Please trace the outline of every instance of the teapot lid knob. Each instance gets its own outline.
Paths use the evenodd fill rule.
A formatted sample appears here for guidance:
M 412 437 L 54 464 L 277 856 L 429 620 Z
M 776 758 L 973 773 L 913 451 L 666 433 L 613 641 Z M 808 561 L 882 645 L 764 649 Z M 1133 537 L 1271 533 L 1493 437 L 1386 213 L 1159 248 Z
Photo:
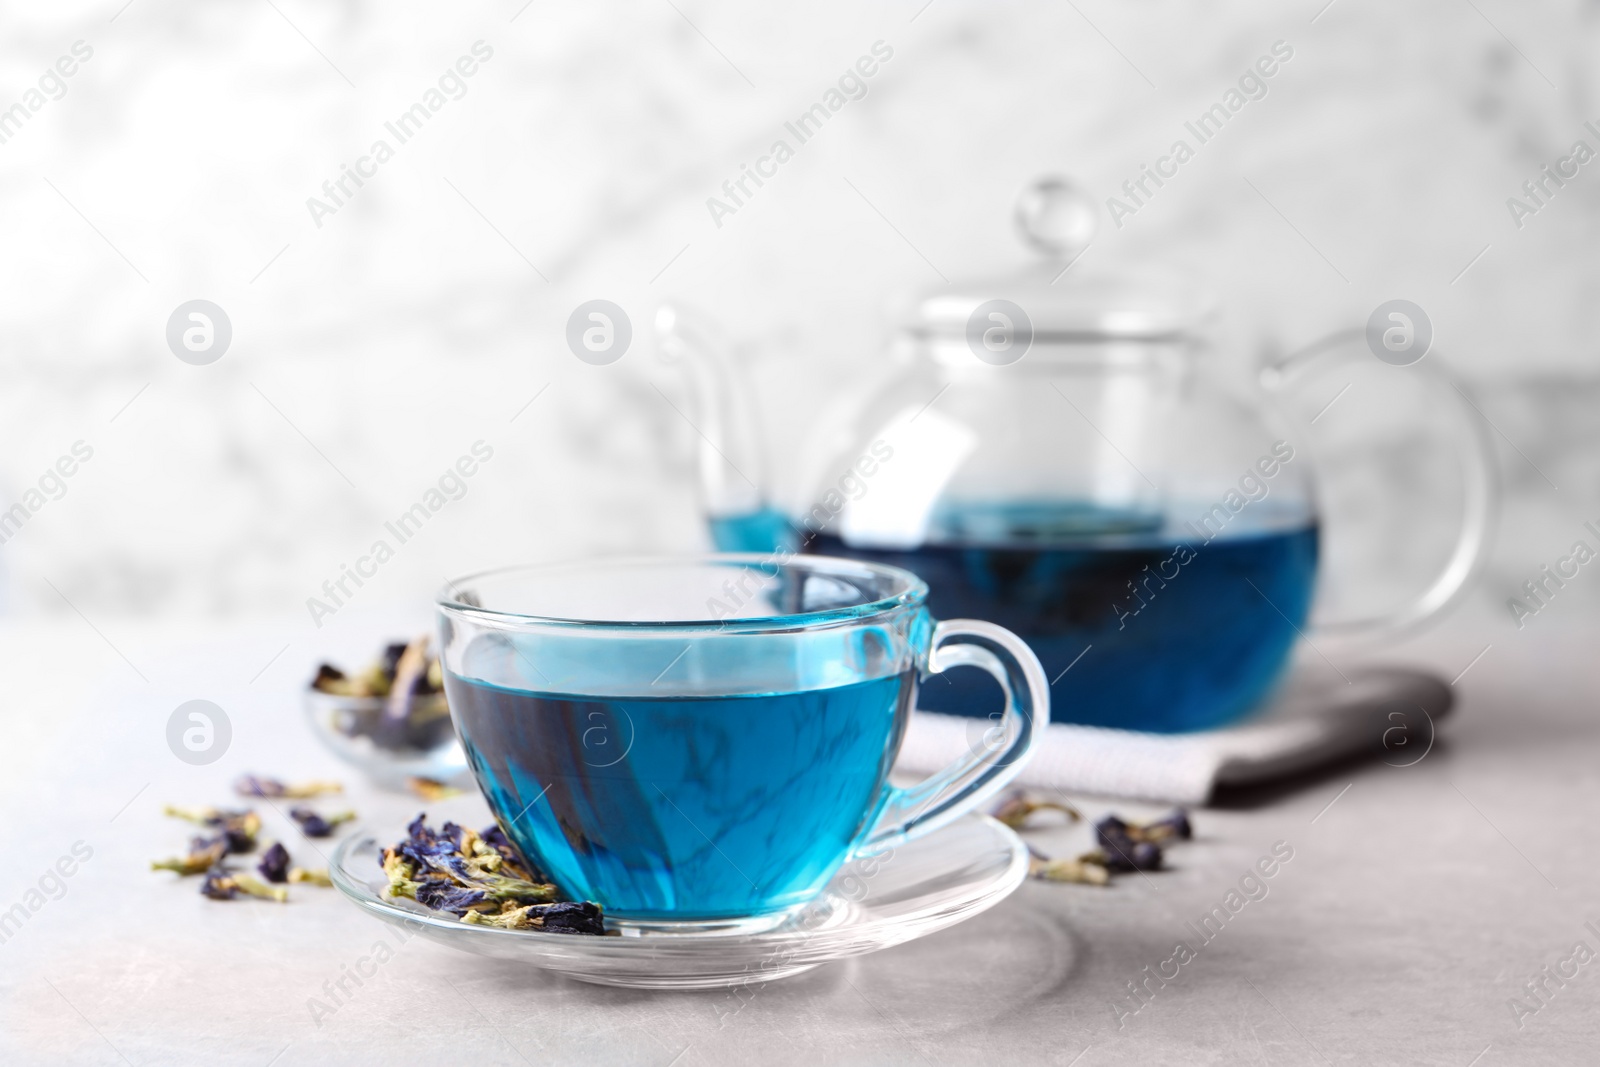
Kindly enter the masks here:
M 1077 257 L 1092 243 L 1097 225 L 1097 212 L 1091 199 L 1071 180 L 1058 176 L 1045 176 L 1031 183 L 1019 196 L 1014 213 L 1014 222 L 1021 239 L 1033 249 L 1053 258 L 1069 260 Z

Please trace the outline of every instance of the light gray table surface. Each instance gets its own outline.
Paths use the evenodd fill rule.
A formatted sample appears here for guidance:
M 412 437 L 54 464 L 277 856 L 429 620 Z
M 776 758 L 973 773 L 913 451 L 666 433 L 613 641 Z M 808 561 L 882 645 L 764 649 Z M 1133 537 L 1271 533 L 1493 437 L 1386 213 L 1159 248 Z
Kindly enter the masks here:
M 1196 841 L 1171 852 L 1171 870 L 1098 888 L 1029 882 L 990 912 L 929 938 L 750 991 L 665 994 L 592 987 L 413 939 L 330 1014 L 315 1018 L 311 1006 L 387 929 L 328 890 L 295 886 L 291 903 L 211 902 L 147 862 L 182 849 L 188 829 L 160 814 L 163 803 L 225 803 L 235 774 L 343 778 L 365 825 L 398 829 L 421 804 L 365 787 L 310 742 L 296 691 L 328 646 L 298 621 L 183 628 L 101 620 L 0 626 L 0 664 L 8 684 L 0 788 L 5 801 L 0 911 L 13 907 L 76 842 L 93 853 L 0 946 L 0 1062 L 68 1064 L 632 1064 L 654 1067 L 758 1063 L 968 1064 L 1413 1063 L 1455 1066 L 1600 1062 L 1600 960 L 1532 999 L 1524 983 L 1571 957 L 1578 941 L 1600 953 L 1600 905 L 1595 630 L 1549 618 L 1519 634 L 1487 611 L 1465 613 L 1425 640 L 1385 650 L 1387 660 L 1430 664 L 1448 679 L 1461 671 L 1458 712 L 1426 759 L 1405 769 L 1367 762 L 1195 813 Z M 1275 842 L 1286 842 L 1294 858 L 1134 1015 L 1126 985 L 1197 939 L 1186 925 L 1214 907 Z M 197 697 L 225 707 L 234 730 L 229 752 L 212 766 L 187 767 L 168 752 L 163 731 L 174 706 Z M 263 805 L 268 835 L 286 838 L 301 861 L 315 860 L 282 816 Z M 1088 845 L 1084 829 L 1040 831 L 1040 846 L 1064 852 Z M 344 625 L 337 636 L 348 656 L 383 632 L 369 623 Z M 482 801 L 468 796 L 428 808 L 433 815 L 478 819 Z M 1152 813 L 1137 805 L 1085 801 L 1086 812 Z

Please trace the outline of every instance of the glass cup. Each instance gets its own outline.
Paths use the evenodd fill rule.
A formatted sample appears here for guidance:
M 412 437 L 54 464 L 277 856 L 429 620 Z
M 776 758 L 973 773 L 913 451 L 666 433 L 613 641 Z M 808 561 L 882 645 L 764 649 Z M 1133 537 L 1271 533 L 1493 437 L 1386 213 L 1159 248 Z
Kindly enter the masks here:
M 451 582 L 438 599 L 446 690 L 454 722 L 479 786 L 501 826 L 527 857 L 572 898 L 597 901 L 612 919 L 646 928 L 747 931 L 775 924 L 817 895 L 854 850 L 888 847 L 943 826 L 977 806 L 1016 776 L 1049 720 L 1049 687 L 1038 661 L 1022 639 L 993 624 L 965 620 L 934 622 L 924 606 L 928 588 L 916 575 L 887 565 L 781 553 L 611 560 L 497 570 Z M 1005 690 L 1006 708 L 982 743 L 944 771 L 906 789 L 888 782 L 922 678 L 957 665 L 984 668 Z

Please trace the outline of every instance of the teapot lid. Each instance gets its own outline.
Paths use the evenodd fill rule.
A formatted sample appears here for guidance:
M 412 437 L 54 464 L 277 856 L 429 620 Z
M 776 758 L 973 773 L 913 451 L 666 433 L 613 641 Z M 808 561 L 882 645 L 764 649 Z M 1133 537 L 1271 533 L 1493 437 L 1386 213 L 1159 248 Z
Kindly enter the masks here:
M 1037 180 L 1020 195 L 1013 218 L 1019 237 L 1042 258 L 1028 268 L 1010 275 L 958 281 L 919 300 L 910 324 L 911 332 L 924 335 L 983 334 L 993 312 L 1002 312 L 1020 330 L 1027 329 L 1035 341 L 1151 340 L 1177 338 L 1191 333 L 1210 316 L 1212 300 L 1184 278 L 1158 268 L 1142 269 L 1138 276 L 1082 270 L 1077 264 L 1093 244 L 1098 216 L 1092 201 L 1072 180 L 1052 176 Z

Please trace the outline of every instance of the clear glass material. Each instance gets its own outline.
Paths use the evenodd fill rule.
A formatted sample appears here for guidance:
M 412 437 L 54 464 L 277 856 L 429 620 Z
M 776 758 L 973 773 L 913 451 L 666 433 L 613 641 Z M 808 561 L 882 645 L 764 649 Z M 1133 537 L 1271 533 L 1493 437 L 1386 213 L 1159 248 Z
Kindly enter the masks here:
M 930 584 L 930 611 L 990 620 L 1026 638 L 1052 681 L 1052 715 L 1059 721 L 1159 731 L 1200 729 L 1236 720 L 1260 703 L 1276 682 L 1310 609 L 1317 565 L 1318 522 L 1307 458 L 1261 414 L 1194 374 L 1196 352 L 1182 339 L 1036 341 L 1025 359 L 999 367 L 977 360 L 961 338 L 909 338 L 911 358 L 902 373 L 857 406 L 828 446 L 807 450 L 803 493 L 786 505 L 712 519 L 719 547 L 746 546 L 766 535 L 805 551 L 878 562 L 912 570 Z M 984 716 L 997 710 L 994 688 L 975 672 L 953 672 L 926 686 L 919 701 L 928 710 Z
M 663 307 L 655 320 L 659 352 L 683 368 L 694 399 L 702 493 L 714 544 L 723 550 L 770 551 L 776 547 L 896 565 L 926 579 L 933 613 L 987 619 L 1025 637 L 1048 671 L 1055 720 L 1165 733 L 1225 725 L 1263 705 L 1310 618 L 1323 541 L 1308 425 L 1279 427 L 1269 399 L 1307 378 L 1308 368 L 1373 359 L 1358 330 L 1337 333 L 1267 369 L 1264 394 L 1232 396 L 1201 359 L 1212 302 L 1195 283 L 1151 265 L 1121 276 L 1078 265 L 1093 238 L 1097 208 L 1070 179 L 1048 176 L 1023 191 L 1014 218 L 1023 243 L 1046 258 L 1009 275 L 954 283 L 926 295 L 893 343 L 894 372 L 875 387 L 859 389 L 816 417 L 814 437 L 801 449 L 793 493 L 762 486 L 760 415 L 712 326 L 679 306 Z M 1481 563 L 1495 505 L 1492 450 L 1468 398 L 1433 359 L 1406 369 L 1464 420 L 1438 436 L 1460 461 L 1463 507 L 1454 547 L 1421 594 L 1383 613 L 1320 626 L 1319 632 L 1373 641 L 1417 626 L 1436 616 L 1463 591 Z M 941 677 L 922 692 L 923 708 L 975 716 L 993 715 L 997 696 L 983 680 L 960 670 Z
M 979 358 L 965 336 L 925 326 L 899 339 L 900 370 L 871 392 L 847 399 L 801 452 L 799 492 L 751 505 L 749 492 L 705 495 L 713 537 L 719 549 L 794 549 L 911 569 L 928 583 L 931 612 L 990 620 L 1026 638 L 1052 681 L 1052 717 L 1059 721 L 1161 732 L 1202 729 L 1238 721 L 1266 701 L 1311 617 L 1322 537 L 1308 427 L 1281 424 L 1264 396 L 1240 396 L 1206 373 L 1204 348 L 1187 335 L 1104 337 L 1063 334 L 1035 335 L 1024 357 L 1001 366 Z M 1343 631 L 1383 635 L 1426 620 L 1461 591 L 1480 559 L 1492 504 L 1487 444 L 1469 428 L 1456 443 L 1468 496 L 1457 548 L 1422 598 L 1387 615 L 1343 627 Z M 956 671 L 923 688 L 923 709 L 979 716 L 994 714 L 998 697 L 981 676 Z M 1361 358 L 1348 340 L 1287 361 L 1274 385 L 1290 382 L 1305 361 Z M 736 464 L 754 441 L 706 441 L 703 466 Z M 1429 380 L 1458 404 L 1447 377 L 1428 367 Z
M 449 722 L 445 695 L 419 696 L 413 714 L 423 723 L 416 733 L 417 744 L 399 744 L 386 747 L 375 742 L 374 723 L 384 715 L 387 699 L 383 697 L 360 697 L 326 693 L 308 687 L 303 694 L 304 710 L 319 741 L 339 758 L 362 771 L 375 783 L 392 790 L 403 790 L 410 779 L 419 777 L 447 783 L 466 776 L 466 760 Z
M 990 818 L 969 814 L 932 833 L 900 845 L 864 848 L 843 865 L 817 897 L 773 928 L 735 934 L 646 928 L 608 922 L 608 936 L 602 937 L 469 925 L 405 899 L 389 899 L 379 862 L 380 842 L 403 838 L 401 829 L 379 839 L 359 832 L 340 842 L 329 871 L 336 887 L 363 910 L 406 931 L 470 953 L 522 963 L 578 980 L 605 985 L 650 989 L 702 989 L 761 984 L 800 974 L 824 963 L 870 953 L 948 928 L 999 903 L 1027 878 L 1028 849 L 1016 835 Z
M 788 912 L 814 899 L 854 849 L 891 846 L 946 824 L 978 804 L 1016 774 L 1048 716 L 1048 683 L 1026 643 L 990 623 L 933 623 L 920 579 L 892 566 L 782 554 L 643 559 L 508 569 L 455 581 L 439 598 L 442 656 L 452 717 L 479 787 L 504 830 L 569 896 L 601 903 L 610 918 L 642 928 L 735 932 L 780 923 Z M 887 783 L 921 680 L 957 663 L 983 668 L 1005 692 L 1001 726 L 989 744 L 918 787 L 902 789 Z

